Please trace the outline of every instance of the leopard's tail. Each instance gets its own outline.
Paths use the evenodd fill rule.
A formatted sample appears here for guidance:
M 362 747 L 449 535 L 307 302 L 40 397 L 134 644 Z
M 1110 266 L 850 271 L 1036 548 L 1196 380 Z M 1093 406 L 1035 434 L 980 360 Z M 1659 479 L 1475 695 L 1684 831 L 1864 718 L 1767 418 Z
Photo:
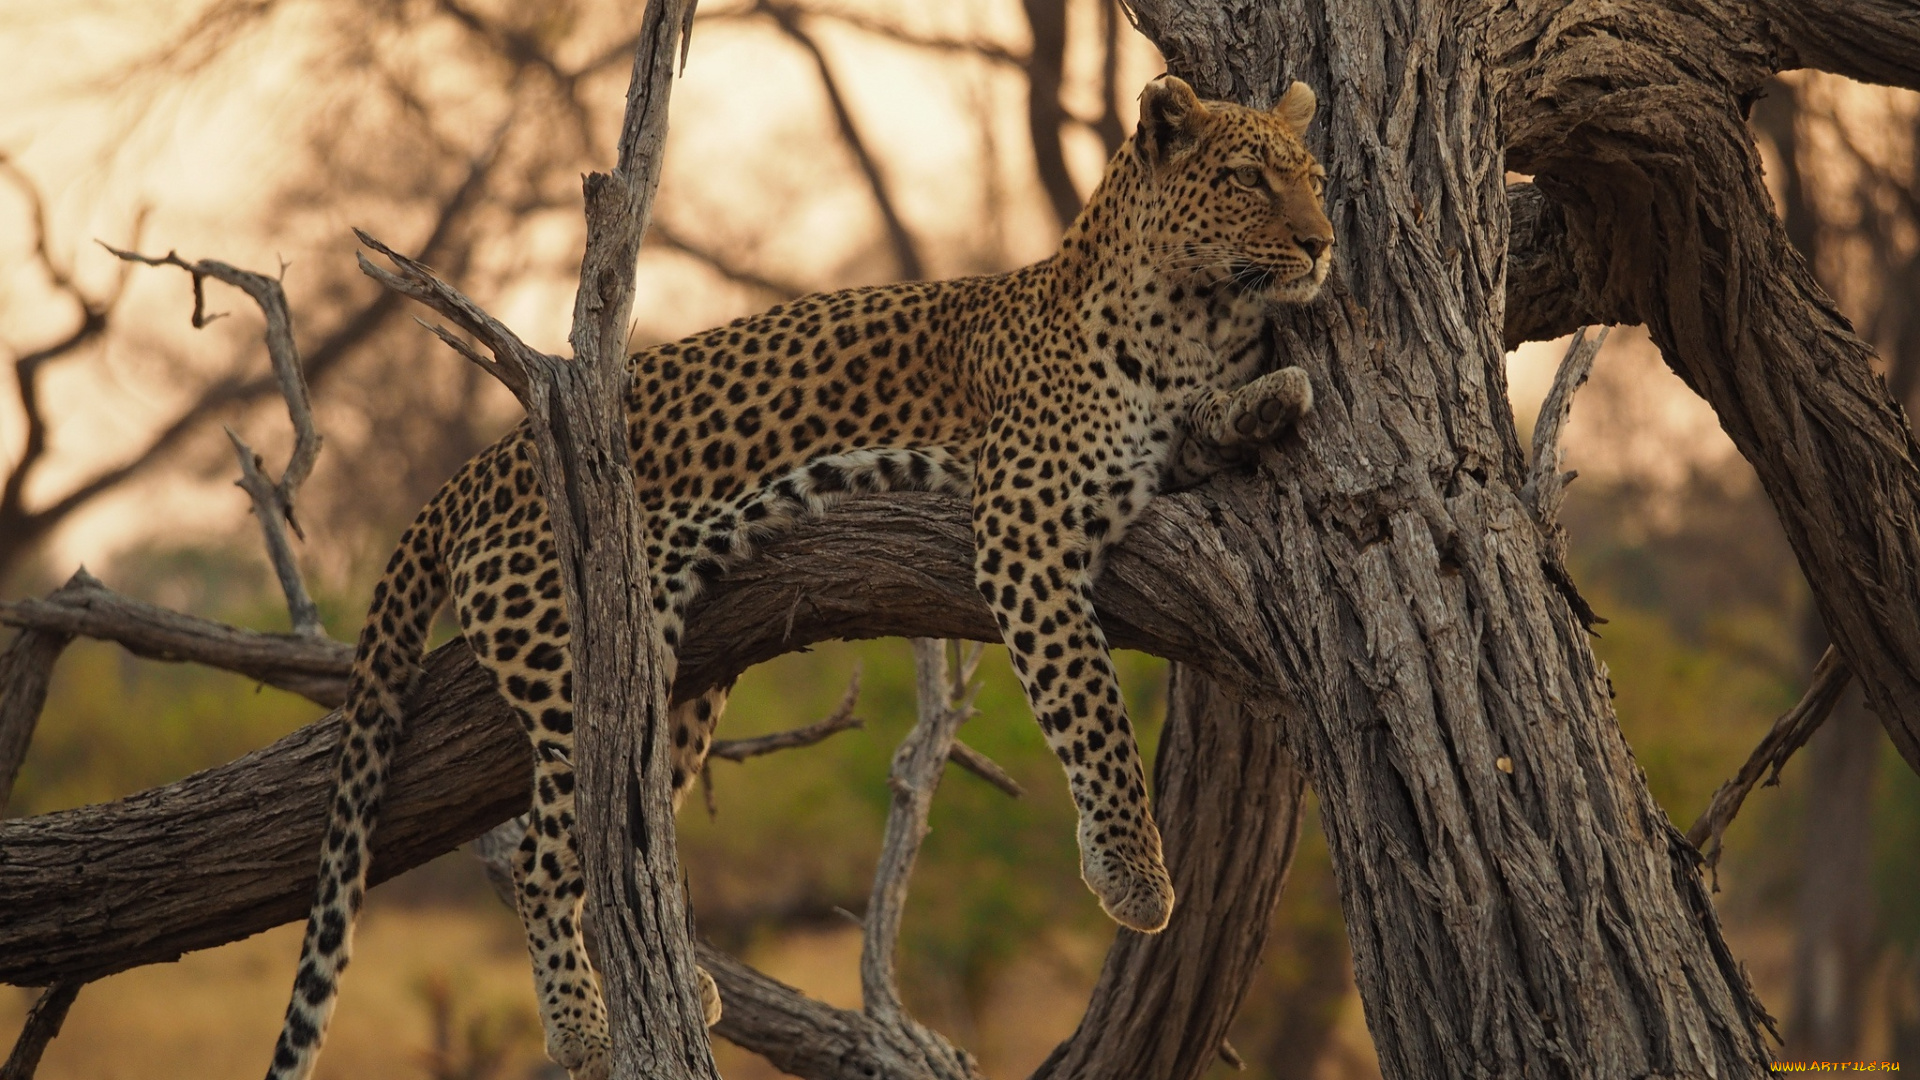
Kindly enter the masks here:
M 447 596 L 447 582 L 438 553 L 439 512 L 431 505 L 404 534 L 378 586 L 357 646 L 345 704 L 342 736 L 335 760 L 335 780 L 315 890 L 300 961 L 282 1031 L 267 1075 L 269 1080 L 307 1080 L 313 1069 L 336 1001 L 339 976 L 349 963 L 354 921 L 363 899 L 370 856 L 370 838 L 379 814 L 394 749 L 403 729 L 402 703 L 416 674 L 433 616 Z

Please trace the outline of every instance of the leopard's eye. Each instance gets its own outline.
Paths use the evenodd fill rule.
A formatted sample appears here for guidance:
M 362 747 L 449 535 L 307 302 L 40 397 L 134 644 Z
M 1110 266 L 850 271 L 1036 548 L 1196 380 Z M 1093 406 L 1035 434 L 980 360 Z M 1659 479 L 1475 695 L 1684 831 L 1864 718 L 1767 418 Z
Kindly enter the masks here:
M 1257 189 L 1264 186 L 1264 175 L 1258 167 L 1253 165 L 1244 165 L 1233 169 L 1232 176 L 1235 183 L 1242 187 L 1250 189 Z

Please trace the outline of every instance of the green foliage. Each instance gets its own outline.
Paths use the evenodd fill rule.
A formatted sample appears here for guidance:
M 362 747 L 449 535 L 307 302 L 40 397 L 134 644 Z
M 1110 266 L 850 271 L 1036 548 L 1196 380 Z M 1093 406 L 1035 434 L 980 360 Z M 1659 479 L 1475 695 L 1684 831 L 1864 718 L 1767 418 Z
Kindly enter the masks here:
M 275 739 L 318 717 L 323 710 L 299 697 L 251 683 L 239 677 L 195 667 L 152 663 L 131 658 L 114 645 L 76 640 L 60 661 L 41 722 L 16 787 L 9 814 L 28 815 L 115 799 L 235 758 Z
M 801 726 L 832 711 L 856 662 L 862 671 L 861 715 L 868 725 L 818 746 L 736 764 L 713 763 L 718 816 L 710 820 L 692 800 L 680 817 L 681 845 L 704 931 L 740 944 L 797 922 L 831 919 L 833 908 L 862 912 L 890 803 L 887 773 L 894 748 L 915 721 L 914 676 L 910 652 L 903 641 L 828 644 L 809 654 L 790 655 L 750 671 L 735 689 L 719 737 L 736 738 Z M 949 768 L 938 794 L 914 879 L 903 936 L 904 987 L 954 982 L 969 996 L 978 995 L 999 966 L 1054 928 L 1105 933 L 1106 919 L 1079 878 L 1074 815 L 1059 768 L 1033 721 L 1002 650 L 994 648 L 982 659 L 978 715 L 962 729 L 961 738 L 1005 767 L 1028 791 L 1016 801 L 957 768 Z M 1115 659 L 1145 749 L 1150 753 L 1164 715 L 1164 662 L 1125 652 Z

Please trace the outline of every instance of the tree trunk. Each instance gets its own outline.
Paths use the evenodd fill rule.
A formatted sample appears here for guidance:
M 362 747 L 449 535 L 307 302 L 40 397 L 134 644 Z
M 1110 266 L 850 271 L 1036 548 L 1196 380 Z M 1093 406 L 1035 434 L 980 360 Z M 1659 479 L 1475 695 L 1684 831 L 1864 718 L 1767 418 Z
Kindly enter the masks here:
M 1227 549 L 1240 556 L 1290 703 L 1281 728 L 1314 782 L 1341 887 L 1359 984 L 1385 1076 L 1765 1076 L 1767 1056 L 1757 1029 L 1764 1015 L 1723 942 L 1688 847 L 1650 797 L 1612 715 L 1606 681 L 1577 619 L 1544 570 L 1554 558 L 1520 493 L 1524 463 L 1505 396 L 1502 304 L 1507 221 L 1495 84 L 1481 28 L 1443 4 L 1408 3 L 1386 10 L 1359 0 L 1265 5 L 1237 20 L 1222 11 L 1139 3 L 1135 11 L 1177 71 L 1198 79 L 1204 93 L 1264 106 L 1294 77 L 1327 90 L 1317 131 L 1343 263 L 1327 299 L 1281 321 L 1283 355 L 1313 372 L 1318 404 L 1299 434 L 1253 478 L 1229 478 L 1200 493 Z

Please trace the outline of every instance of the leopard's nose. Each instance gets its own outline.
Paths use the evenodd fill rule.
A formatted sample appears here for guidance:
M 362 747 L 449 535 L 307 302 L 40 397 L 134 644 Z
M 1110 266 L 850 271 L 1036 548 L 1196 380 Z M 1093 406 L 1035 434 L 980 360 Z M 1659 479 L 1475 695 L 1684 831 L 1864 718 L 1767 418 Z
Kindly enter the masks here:
M 1296 242 L 1308 255 L 1311 260 L 1318 261 L 1321 256 L 1331 245 L 1331 240 L 1323 237 L 1313 236 L 1296 237 Z

